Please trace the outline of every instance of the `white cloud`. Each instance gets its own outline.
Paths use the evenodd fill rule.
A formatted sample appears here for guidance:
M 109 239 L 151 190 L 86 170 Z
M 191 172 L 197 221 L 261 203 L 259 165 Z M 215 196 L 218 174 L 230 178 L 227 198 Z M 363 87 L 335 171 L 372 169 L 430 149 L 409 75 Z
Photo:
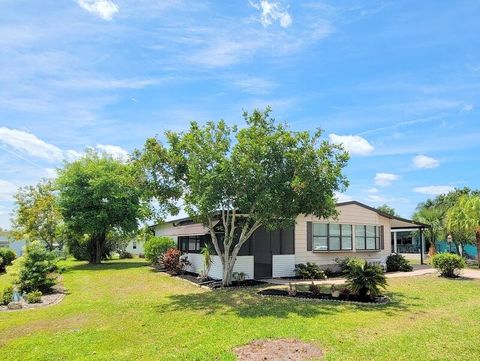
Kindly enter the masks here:
M 23 131 L 15 129 L 11 129 L 6 127 L 0 127 L 0 142 L 20 152 L 30 156 L 51 161 L 59 161 L 63 159 L 63 154 L 61 149 L 51 144 L 49 144 L 40 139 L 33 134 Z
M 388 186 L 394 181 L 398 179 L 399 177 L 398 175 L 390 173 L 377 173 L 374 178 L 374 181 L 376 185 L 381 186 L 383 187 Z
M 439 166 L 439 161 L 433 158 L 423 155 L 418 155 L 413 158 L 414 167 L 419 168 L 434 168 Z
M 331 143 L 335 144 L 339 144 L 343 145 L 346 150 L 351 154 L 358 155 L 365 155 L 370 153 L 375 149 L 367 140 L 362 137 L 354 135 L 347 135 L 341 136 L 343 135 L 330 134 L 329 137 Z
M 465 104 L 462 109 L 463 112 L 469 112 L 473 110 L 474 108 L 475 107 L 471 104 Z
M 53 179 L 57 177 L 57 170 L 54 168 L 46 168 L 45 171 L 46 177 L 52 179 Z
M 345 202 L 352 201 L 353 199 L 352 197 L 346 194 L 338 192 L 334 192 L 336 193 L 334 195 L 338 202 Z
M 237 87 L 246 92 L 250 93 L 259 94 L 263 94 L 267 93 L 276 86 L 276 83 L 262 78 L 256 77 L 245 77 L 243 78 L 239 78 L 232 81 L 232 84 Z
M 382 196 L 372 194 L 365 198 L 368 202 L 377 203 L 385 203 L 389 201 L 390 200 Z
M 97 144 L 96 149 L 100 152 L 110 156 L 118 160 L 122 161 L 126 161 L 129 157 L 129 152 L 124 149 L 118 146 L 113 145 L 109 145 Z
M 369 189 L 366 191 L 369 193 L 378 193 L 379 191 L 377 188 L 373 187 Z
M 115 14 L 119 12 L 119 8 L 113 1 L 109 0 L 77 0 L 77 4 L 88 12 L 92 13 L 105 20 L 111 20 Z
M 438 195 L 445 194 L 449 192 L 454 190 L 453 186 L 446 185 L 443 185 L 439 186 L 428 186 L 418 187 L 414 188 L 414 192 L 431 195 Z
M 65 159 L 70 162 L 80 159 L 83 155 L 83 153 L 75 151 L 76 150 L 67 150 L 64 155 Z
M 8 200 L 12 200 L 13 195 L 17 192 L 17 186 L 10 182 L 2 180 L 0 180 L 0 200 L 3 201 Z
M 262 0 L 259 2 L 250 1 L 250 5 L 261 12 L 261 16 L 260 19 L 263 26 L 266 27 L 273 24 L 274 22 L 278 21 L 280 25 L 285 28 L 291 25 L 292 21 L 292 18 L 288 11 L 288 7 L 284 8 L 281 3 L 277 1 Z

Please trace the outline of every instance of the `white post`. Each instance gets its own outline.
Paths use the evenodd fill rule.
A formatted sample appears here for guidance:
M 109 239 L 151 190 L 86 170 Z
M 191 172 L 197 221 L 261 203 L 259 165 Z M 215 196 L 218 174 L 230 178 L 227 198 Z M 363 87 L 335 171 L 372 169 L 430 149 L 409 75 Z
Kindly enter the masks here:
M 394 239 L 394 248 L 392 252 L 393 253 L 398 253 L 397 250 L 397 231 L 393 231 Z

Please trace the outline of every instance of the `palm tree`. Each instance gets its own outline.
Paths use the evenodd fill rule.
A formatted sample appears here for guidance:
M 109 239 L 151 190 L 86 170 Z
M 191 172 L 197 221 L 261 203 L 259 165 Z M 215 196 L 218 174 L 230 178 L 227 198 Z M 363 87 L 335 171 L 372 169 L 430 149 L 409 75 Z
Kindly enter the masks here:
M 414 214 L 413 219 L 416 221 L 429 225 L 430 227 L 425 230 L 426 237 L 429 243 L 429 256 L 432 257 L 436 252 L 436 247 L 435 243 L 441 235 L 443 230 L 443 211 L 438 207 L 432 206 L 430 207 L 422 207 Z
M 475 234 L 477 245 L 477 257 L 480 269 L 480 196 L 476 195 L 466 195 L 461 197 L 455 205 L 448 211 L 446 225 L 449 231 L 461 233 L 466 235 Z

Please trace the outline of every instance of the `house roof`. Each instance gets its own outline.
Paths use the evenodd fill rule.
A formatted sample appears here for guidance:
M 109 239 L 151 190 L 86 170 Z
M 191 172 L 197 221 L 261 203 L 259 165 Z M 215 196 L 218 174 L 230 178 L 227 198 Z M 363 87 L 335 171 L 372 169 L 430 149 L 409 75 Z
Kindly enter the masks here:
M 388 218 L 392 220 L 391 225 L 391 229 L 406 228 L 429 228 L 430 226 L 426 224 L 407 219 L 397 216 L 386 213 L 360 202 L 356 201 L 349 201 L 345 202 L 337 203 L 337 207 L 349 205 L 356 205 L 377 213 L 382 216 Z
M 429 228 L 429 225 L 386 213 L 360 202 L 356 201 L 347 201 L 345 202 L 340 202 L 335 205 L 339 207 L 351 205 L 356 205 L 374 212 L 384 217 L 391 219 L 391 229 L 408 228 Z M 200 231 L 199 227 L 205 227 L 200 223 L 194 223 L 192 224 L 175 226 L 174 230 L 177 232 L 183 227 L 190 227 L 194 226 L 198 228 L 197 230 Z M 191 220 L 190 216 L 172 220 L 164 223 L 179 223 Z M 196 233 L 199 234 L 204 234 L 208 233 L 208 229 L 205 233 Z M 154 227 L 159 226 L 157 225 L 159 224 L 151 226 Z M 176 232 L 175 235 L 179 235 Z

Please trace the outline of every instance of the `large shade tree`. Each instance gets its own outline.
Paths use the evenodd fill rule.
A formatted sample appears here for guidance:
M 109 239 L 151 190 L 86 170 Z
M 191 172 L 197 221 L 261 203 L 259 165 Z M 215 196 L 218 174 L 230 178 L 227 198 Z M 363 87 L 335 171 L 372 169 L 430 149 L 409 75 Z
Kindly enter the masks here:
M 47 249 L 52 250 L 55 244 L 63 245 L 63 219 L 57 203 L 57 195 L 52 181 L 44 180 L 36 185 L 21 187 L 15 195 L 15 205 L 14 214 L 12 220 L 13 225 L 11 235 L 14 239 L 25 239 L 29 241 L 37 240 L 44 242 Z
M 477 257 L 480 268 L 480 195 L 463 195 L 457 202 L 448 212 L 446 222 L 447 229 L 453 233 L 462 234 L 467 236 L 470 235 L 474 235 L 477 243 Z
M 71 163 L 67 163 L 63 169 L 59 170 L 59 176 L 57 180 L 57 186 L 59 190 L 59 205 L 69 234 L 78 236 L 80 241 L 84 240 L 88 243 L 89 263 L 100 263 L 104 254 L 106 243 L 111 235 L 126 234 L 136 231 L 140 220 L 147 215 L 146 208 L 141 200 L 141 190 L 132 165 L 128 163 L 123 163 L 110 157 L 90 151 L 83 157 Z
M 342 172 L 350 156 L 340 147 L 321 139 L 322 132 L 318 130 L 312 135 L 306 131 L 293 132 L 286 125 L 275 122 L 268 108 L 264 112 L 256 110 L 251 114 L 244 113 L 246 127 L 239 130 L 229 126 L 224 121 L 208 122 L 204 127 L 192 121 L 189 131 L 183 133 L 167 132 L 165 145 L 155 138 L 148 139 L 142 152 L 137 155 L 139 168 L 143 171 L 146 182 L 144 186 L 160 204 L 168 204 L 173 208 L 181 199 L 185 210 L 191 217 L 205 224 L 210 231 L 214 248 L 221 260 L 223 269 L 223 285 L 230 285 L 237 256 L 242 246 L 260 226 L 270 229 L 292 226 L 298 214 L 312 214 L 324 218 L 336 215 L 334 193 L 345 189 L 347 181 Z M 214 227 L 219 222 L 220 227 Z

